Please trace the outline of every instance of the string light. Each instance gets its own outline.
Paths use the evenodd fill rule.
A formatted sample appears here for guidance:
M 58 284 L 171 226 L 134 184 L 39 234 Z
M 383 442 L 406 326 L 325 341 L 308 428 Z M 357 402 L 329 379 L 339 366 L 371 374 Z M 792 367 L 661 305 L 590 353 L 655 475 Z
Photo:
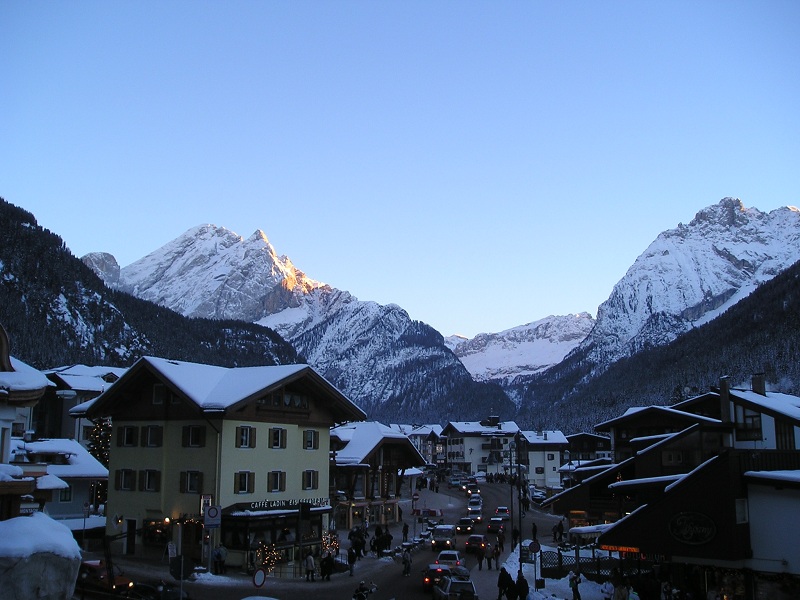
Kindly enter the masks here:
M 267 573 L 271 573 L 280 561 L 281 559 L 281 553 L 276 549 L 275 544 L 271 544 L 268 546 L 261 541 L 256 552 L 256 556 L 257 562 L 261 564 L 267 571 Z

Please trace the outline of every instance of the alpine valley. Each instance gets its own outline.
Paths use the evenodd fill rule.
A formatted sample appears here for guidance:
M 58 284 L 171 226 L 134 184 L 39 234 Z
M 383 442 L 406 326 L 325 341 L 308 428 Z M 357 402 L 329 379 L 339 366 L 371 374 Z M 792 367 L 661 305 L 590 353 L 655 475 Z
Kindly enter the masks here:
M 32 215 L 3 201 L 0 258 L 2 304 L 0 322 L 9 330 L 13 355 L 41 369 L 77 362 L 126 366 L 144 354 L 219 364 L 246 364 L 306 361 L 366 411 L 369 418 L 385 422 L 445 424 L 448 420 L 478 420 L 494 414 L 533 429 L 560 429 L 569 435 L 636 405 L 669 404 L 714 385 L 723 374 L 738 382 L 763 371 L 774 390 L 800 394 L 800 265 L 800 212 L 791 206 L 764 213 L 730 197 L 700 211 L 691 222 L 660 234 L 618 282 L 593 319 L 589 313 L 548 317 L 505 331 L 468 338 L 445 337 L 426 324 L 411 320 L 402 307 L 365 301 L 307 276 L 286 257 L 277 254 L 261 230 L 245 239 L 220 226 L 200 225 L 123 269 L 110 253 L 93 253 L 76 260 L 56 235 L 40 228 Z M 48 339 L 46 352 L 36 342 Z M 174 336 L 192 336 L 175 344 Z

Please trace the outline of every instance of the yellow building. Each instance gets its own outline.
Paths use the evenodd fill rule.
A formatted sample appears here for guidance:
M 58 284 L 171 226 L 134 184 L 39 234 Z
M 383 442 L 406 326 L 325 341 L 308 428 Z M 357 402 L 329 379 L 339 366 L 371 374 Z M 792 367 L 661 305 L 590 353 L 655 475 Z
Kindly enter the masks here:
M 122 541 L 125 553 L 176 553 L 206 565 L 211 547 L 221 542 L 229 549 L 228 564 L 250 566 L 258 546 L 272 548 L 287 560 L 309 551 L 318 552 L 330 517 L 329 474 L 330 427 L 365 418 L 365 413 L 307 365 L 228 368 L 148 357 L 136 362 L 111 388 L 96 399 L 71 409 L 72 416 L 92 419 L 111 417 L 114 429 L 110 452 L 107 534 Z M 205 519 L 220 512 L 219 525 L 209 519 L 208 527 L 203 527 Z

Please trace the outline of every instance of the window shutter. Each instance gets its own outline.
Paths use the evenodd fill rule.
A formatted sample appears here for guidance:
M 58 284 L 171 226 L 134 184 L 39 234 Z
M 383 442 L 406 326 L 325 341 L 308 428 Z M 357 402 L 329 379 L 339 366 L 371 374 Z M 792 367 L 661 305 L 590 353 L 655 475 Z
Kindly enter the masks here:
M 154 487 L 156 492 L 160 492 L 160 488 L 161 472 L 159 471 L 155 471 L 154 474 Z
M 180 493 L 184 493 L 186 492 L 187 480 L 187 473 L 185 472 L 181 472 L 180 474 L 180 478 L 179 489 Z
M 235 447 L 240 449 L 241 445 L 242 427 L 237 426 L 235 430 Z
M 239 493 L 240 491 L 240 475 L 237 471 L 234 474 L 234 483 L 233 490 L 234 488 L 234 493 Z
M 201 472 L 197 474 L 197 492 L 195 493 L 202 494 L 203 492 L 203 473 Z
M 248 483 L 247 492 L 249 493 L 254 493 L 255 473 L 251 472 L 248 476 Z
M 319 432 L 315 430 L 313 433 L 313 448 L 315 449 L 319 449 Z
M 250 432 L 250 448 L 255 448 L 256 446 L 256 427 L 251 427 Z
M 281 492 L 286 490 L 286 473 L 284 472 L 280 472 L 280 484 L 279 488 Z
M 184 447 L 188 447 L 189 445 L 190 427 L 188 426 L 183 426 L 182 431 L 182 446 Z
M 156 446 L 161 447 L 163 444 L 163 426 L 154 426 L 154 442 Z
M 148 426 L 143 426 L 140 428 L 134 428 L 134 436 L 135 440 L 138 436 L 138 446 L 142 447 L 146 447 L 148 444 Z
M 122 474 L 121 470 L 116 470 L 115 473 L 115 481 L 114 486 L 115 486 L 114 490 L 120 490 L 121 488 L 121 482 Z
M 274 448 L 275 446 L 274 440 L 275 432 L 275 428 L 270 428 L 269 431 L 269 441 L 268 443 L 269 447 Z
M 313 489 L 318 489 L 319 487 L 319 472 L 314 470 L 313 475 Z
M 122 428 L 121 426 L 117 428 L 117 436 L 116 445 L 120 448 L 123 444 L 124 436 L 123 430 L 123 426 Z
M 287 430 L 283 429 L 280 430 L 281 442 L 280 447 L 282 448 L 286 448 L 287 438 Z
M 206 435 L 206 428 L 207 427 L 203 426 L 199 428 L 199 434 L 198 439 L 200 448 L 201 447 L 205 447 Z

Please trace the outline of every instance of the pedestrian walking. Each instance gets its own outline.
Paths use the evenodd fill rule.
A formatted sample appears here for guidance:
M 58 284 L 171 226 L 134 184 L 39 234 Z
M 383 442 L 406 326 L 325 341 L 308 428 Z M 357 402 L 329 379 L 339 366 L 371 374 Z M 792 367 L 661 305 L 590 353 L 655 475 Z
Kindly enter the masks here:
M 494 546 L 493 553 L 495 561 L 495 567 L 499 569 L 499 561 L 501 554 L 500 548 L 497 544 Z
M 407 547 L 402 554 L 403 572 L 403 576 L 407 577 L 410 576 L 412 560 L 410 551 Z
M 320 562 L 320 568 L 321 578 L 324 582 L 325 580 L 330 581 L 331 579 L 330 577 L 334 569 L 335 563 L 333 555 L 330 550 L 326 550 Z
M 476 551 L 476 555 L 477 557 L 479 570 L 482 570 L 484 558 L 485 558 L 485 548 L 480 546 L 479 546 Z
M 357 552 L 352 544 L 348 550 L 347 558 L 350 575 L 352 577 L 354 573 L 354 567 L 357 560 Z
M 505 592 L 507 600 L 518 600 L 518 593 L 516 584 L 511 576 L 509 576 L 510 580 Z
M 505 534 L 503 530 L 502 530 L 498 533 L 497 540 L 498 544 L 500 548 L 501 553 L 505 552 L 504 546 L 505 538 Z
M 494 557 L 494 551 L 492 545 L 489 543 L 487 543 L 485 553 L 487 561 L 488 570 L 492 570 L 492 564 Z
M 572 600 L 581 600 L 580 592 L 578 587 L 581 582 L 580 574 L 570 571 L 568 580 L 570 588 L 572 592 Z
M 537 539 L 537 534 L 538 530 L 536 522 L 534 522 L 536 521 L 532 522 L 532 539 L 536 541 L 538 538 Z
M 558 540 L 559 542 L 563 541 L 564 531 L 564 523 L 563 519 L 557 524 Z
M 402 530 L 403 540 L 403 542 L 407 542 L 408 540 L 409 527 L 408 523 L 404 522 Z
M 497 585 L 498 589 L 498 600 L 502 600 L 502 597 L 506 592 L 510 584 L 513 584 L 513 580 L 511 576 L 508 572 L 505 567 L 501 567 L 500 574 L 499 572 Z
M 521 570 L 518 573 L 516 584 L 518 596 L 520 600 L 527 600 L 529 592 L 529 585 Z
M 315 581 L 315 573 L 316 567 L 313 555 L 311 551 L 308 551 L 306 555 L 304 560 L 306 576 L 306 581 Z
M 515 549 L 518 542 L 520 536 L 520 532 L 518 528 L 516 527 L 515 526 L 512 530 L 512 546 L 511 550 L 513 551 Z

